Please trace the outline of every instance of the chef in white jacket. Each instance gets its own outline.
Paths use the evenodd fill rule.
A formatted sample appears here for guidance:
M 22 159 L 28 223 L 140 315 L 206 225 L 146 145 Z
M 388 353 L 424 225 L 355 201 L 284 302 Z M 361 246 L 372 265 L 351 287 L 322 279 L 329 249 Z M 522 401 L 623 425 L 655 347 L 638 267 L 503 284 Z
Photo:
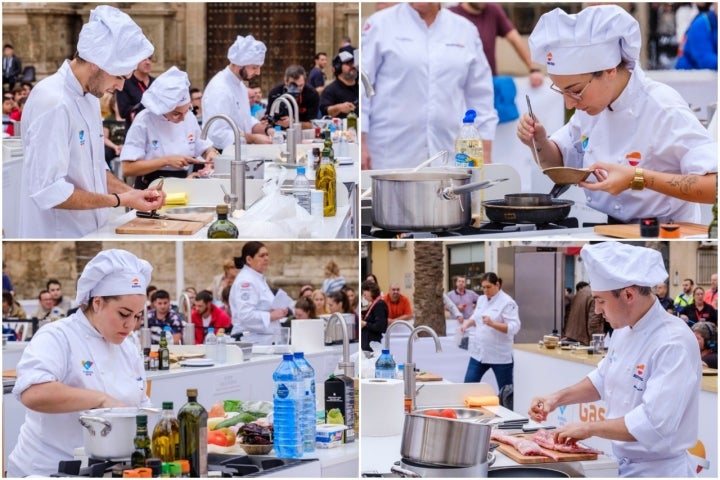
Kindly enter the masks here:
M 190 83 L 186 73 L 174 66 L 155 79 L 148 89 L 143 93 L 142 103 L 145 107 L 135 118 L 126 136 L 120 158 L 123 162 L 123 175 L 136 177 L 135 187 L 144 189 L 155 179 L 161 177 L 187 178 L 193 165 L 207 163 L 209 167 L 217 153 L 210 140 L 200 138 L 201 130 L 194 115 L 190 110 L 191 105 L 189 89 Z
M 263 243 L 256 241 L 250 241 L 243 246 L 239 263 L 241 268 L 234 281 L 230 291 L 230 305 L 232 314 L 233 334 L 243 333 L 243 341 L 266 345 L 272 344 L 280 333 L 280 321 L 288 316 L 288 308 L 271 308 L 274 296 L 263 274 L 269 266 L 269 253 L 267 248 Z
M 362 169 L 378 169 L 412 167 L 441 150 L 454 151 L 454 141 L 459 131 L 466 109 L 474 109 L 477 113 L 475 124 L 483 141 L 485 163 L 490 163 L 492 142 L 497 124 L 491 72 L 476 27 L 470 22 L 435 3 L 400 3 L 377 12 L 366 20 L 362 33 L 361 68 L 374 86 L 375 96 L 363 99 L 361 113 Z
M 20 211 L 19 237 L 24 238 L 79 238 L 104 226 L 108 220 L 108 208 L 123 206 L 149 212 L 162 206 L 165 196 L 155 190 L 142 191 L 132 189 L 109 172 L 104 156 L 103 131 L 99 97 L 123 88 L 124 75 L 129 75 L 140 61 L 152 55 L 154 48 L 129 16 L 114 7 L 101 5 L 91 10 L 89 20 L 80 31 L 76 58 L 65 62 L 55 74 L 39 82 L 32 91 L 25 106 L 21 128 L 24 157 L 20 198 L 18 204 Z
M 77 302 L 81 307 L 75 314 L 40 328 L 25 350 L 17 366 L 17 380 L 12 392 L 27 409 L 15 449 L 10 453 L 7 468 L 8 478 L 35 475 L 45 476 L 58 471 L 59 460 L 73 460 L 73 449 L 83 446 L 83 429 L 78 419 L 82 411 L 97 408 L 151 405 L 145 389 L 145 375 L 142 355 L 134 342 L 128 339 L 138 318 L 143 316 L 146 298 L 145 290 L 150 281 L 152 268 L 149 263 L 124 250 L 105 250 L 97 254 L 86 266 L 78 281 Z
M 583 246 L 581 257 L 588 273 L 597 313 L 601 313 L 614 329 L 606 355 L 592 372 L 577 384 L 549 395 L 532 399 L 529 413 L 536 421 L 545 421 L 548 413 L 561 406 L 603 400 L 606 406 L 605 419 L 565 425 L 555 433 L 555 441 L 573 443 L 594 436 L 611 439 L 614 455 L 618 460 L 620 477 L 695 477 L 696 471 L 687 449 L 693 447 L 698 439 L 700 382 L 702 376 L 700 354 L 694 334 L 686 325 L 664 309 L 652 291 L 653 286 L 663 282 L 668 277 L 660 251 L 616 242 Z
M 518 138 L 531 148 L 534 135 L 539 160 L 544 168 L 564 166 L 593 169 L 594 176 L 579 185 L 585 189 L 587 205 L 608 215 L 608 223 L 637 223 L 641 218 L 656 217 L 662 222 L 675 221 L 700 222 L 699 203 L 715 203 L 717 193 L 717 144 L 696 118 L 680 95 L 670 87 L 647 78 L 639 65 L 641 34 L 637 21 L 621 7 L 610 5 L 589 7 L 570 16 L 558 8 L 542 16 L 529 39 L 533 60 L 546 65 L 552 89 L 563 95 L 566 107 L 577 110 L 568 123 L 548 138 L 540 117 L 533 119 L 525 113 L 518 123 Z
M 238 36 L 233 44 L 229 48 L 227 56 L 230 63 L 227 67 L 219 72 L 210 80 L 203 93 L 202 101 L 203 119 L 206 124 L 212 117 L 222 114 L 226 115 L 232 119 L 246 143 L 272 144 L 272 138 L 267 134 L 273 128 L 266 123 L 260 121 L 250 114 L 250 107 L 246 82 L 260 74 L 266 52 L 266 47 L 264 43 L 255 39 L 251 34 L 245 37 Z M 222 120 L 217 120 L 210 127 L 208 131 L 208 137 L 218 149 L 222 150 L 235 143 L 234 133 L 228 123 Z

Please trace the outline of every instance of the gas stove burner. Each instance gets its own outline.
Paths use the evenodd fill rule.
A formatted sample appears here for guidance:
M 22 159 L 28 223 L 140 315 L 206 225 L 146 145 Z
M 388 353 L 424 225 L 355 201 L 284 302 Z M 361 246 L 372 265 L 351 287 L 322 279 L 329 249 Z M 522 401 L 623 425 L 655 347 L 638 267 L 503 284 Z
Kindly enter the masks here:
M 400 232 L 374 228 L 366 226 L 362 227 L 362 238 L 367 239 L 383 239 L 394 240 L 417 239 L 442 238 L 499 233 L 504 233 L 566 229 L 580 227 L 577 218 L 571 217 L 559 221 L 555 223 L 535 224 L 509 224 L 493 222 L 484 223 L 480 227 L 466 226 L 454 230 L 433 232 Z
M 403 470 L 408 470 L 415 473 L 423 478 L 480 478 L 487 477 L 488 462 L 469 467 L 458 467 L 427 464 L 410 460 L 411 459 L 404 458 L 400 461 L 394 464 Z M 396 468 L 394 471 L 398 471 Z

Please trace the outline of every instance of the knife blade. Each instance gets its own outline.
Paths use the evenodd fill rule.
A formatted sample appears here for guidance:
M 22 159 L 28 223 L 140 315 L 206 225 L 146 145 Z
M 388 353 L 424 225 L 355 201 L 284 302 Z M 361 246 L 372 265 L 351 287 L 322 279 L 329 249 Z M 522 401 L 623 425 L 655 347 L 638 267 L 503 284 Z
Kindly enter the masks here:
M 539 161 L 536 144 L 535 140 L 534 135 L 531 137 L 532 145 L 533 157 L 535 161 L 538 166 L 542 167 Z M 533 121 L 533 126 L 535 125 L 536 119 L 533 113 L 531 103 L 528 95 L 526 93 L 526 100 L 529 114 Z
M 550 194 L 553 199 L 557 198 L 567 191 L 570 188 L 571 184 L 555 184 L 552 188 Z
M 136 211 L 136 217 L 141 218 L 153 219 L 160 220 L 167 220 L 180 221 L 191 222 L 206 223 L 205 221 L 178 217 L 170 216 L 162 214 L 158 214 L 158 213 L 154 211 L 150 212 L 144 212 Z

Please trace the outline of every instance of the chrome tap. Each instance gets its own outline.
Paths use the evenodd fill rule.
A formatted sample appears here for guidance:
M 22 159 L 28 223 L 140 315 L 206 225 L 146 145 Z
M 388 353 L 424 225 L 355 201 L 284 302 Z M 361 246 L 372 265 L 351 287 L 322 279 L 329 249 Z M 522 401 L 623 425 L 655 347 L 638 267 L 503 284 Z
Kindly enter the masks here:
M 184 291 L 180 296 L 181 303 L 185 310 L 185 322 L 183 323 L 182 340 L 183 345 L 195 345 L 195 325 L 192 323 L 191 316 L 192 305 L 189 294 Z
M 151 348 L 152 341 L 151 340 L 151 332 L 148 326 L 148 307 L 146 304 L 143 311 L 143 327 L 140 328 L 140 343 L 143 350 L 147 348 Z
M 441 352 L 442 349 L 439 338 L 434 330 L 426 325 L 422 325 L 413 329 L 408 340 L 407 353 L 407 359 L 404 368 L 404 376 L 405 398 L 410 398 L 411 411 L 416 410 L 416 393 L 415 384 L 416 382 L 414 373 L 415 365 L 412 361 L 412 353 L 413 341 L 421 330 L 430 334 L 434 339 L 436 348 L 436 352 Z
M 375 95 L 375 91 L 373 86 L 367 74 L 362 70 L 360 70 L 360 78 L 365 90 L 365 94 L 369 99 L 369 97 L 373 97 Z
M 286 143 L 289 163 L 297 163 L 297 144 L 301 142 L 302 136 L 302 129 L 299 117 L 299 108 L 296 100 L 292 95 L 285 93 L 273 101 L 268 110 L 268 116 L 271 117 L 279 112 L 280 104 L 285 105 L 288 111 L 288 115 L 290 119 L 290 125 L 286 132 L 287 136 Z
M 241 146 L 240 142 L 241 134 L 233 120 L 228 115 L 220 114 L 209 118 L 203 125 L 201 133 L 201 139 L 206 139 L 209 128 L 215 121 L 219 119 L 223 120 L 230 125 L 234 135 L 235 145 L 235 159 L 231 161 L 231 176 L 230 181 L 231 191 L 230 195 L 225 197 L 225 202 L 229 204 L 231 212 L 239 209 L 244 210 L 246 205 L 245 197 L 246 185 L 246 164 L 241 157 Z
M 349 357 L 349 340 L 346 321 L 342 315 L 336 312 L 331 315 L 328 320 L 327 327 L 329 329 L 333 326 L 334 322 L 340 322 L 343 341 L 343 352 L 342 361 L 337 366 L 342 370 L 344 375 L 350 378 L 354 377 L 354 363 L 350 362 Z
M 385 334 L 385 349 L 388 350 L 390 349 L 390 334 L 391 330 L 395 328 L 396 325 L 403 325 L 407 327 L 412 334 L 414 327 L 412 324 L 407 321 L 403 320 L 396 320 L 387 327 Z

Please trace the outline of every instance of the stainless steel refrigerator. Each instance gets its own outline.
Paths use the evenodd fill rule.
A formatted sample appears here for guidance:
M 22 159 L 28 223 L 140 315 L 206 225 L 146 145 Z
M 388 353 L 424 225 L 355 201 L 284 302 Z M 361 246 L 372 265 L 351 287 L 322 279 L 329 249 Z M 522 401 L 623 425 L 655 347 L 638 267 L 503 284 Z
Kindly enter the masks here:
M 545 247 L 500 247 L 498 251 L 498 275 L 502 280 L 502 289 L 518 303 L 521 328 L 515 338 L 515 343 L 535 343 L 542 339 L 544 335 L 562 332 L 564 314 L 565 254 L 563 250 Z

